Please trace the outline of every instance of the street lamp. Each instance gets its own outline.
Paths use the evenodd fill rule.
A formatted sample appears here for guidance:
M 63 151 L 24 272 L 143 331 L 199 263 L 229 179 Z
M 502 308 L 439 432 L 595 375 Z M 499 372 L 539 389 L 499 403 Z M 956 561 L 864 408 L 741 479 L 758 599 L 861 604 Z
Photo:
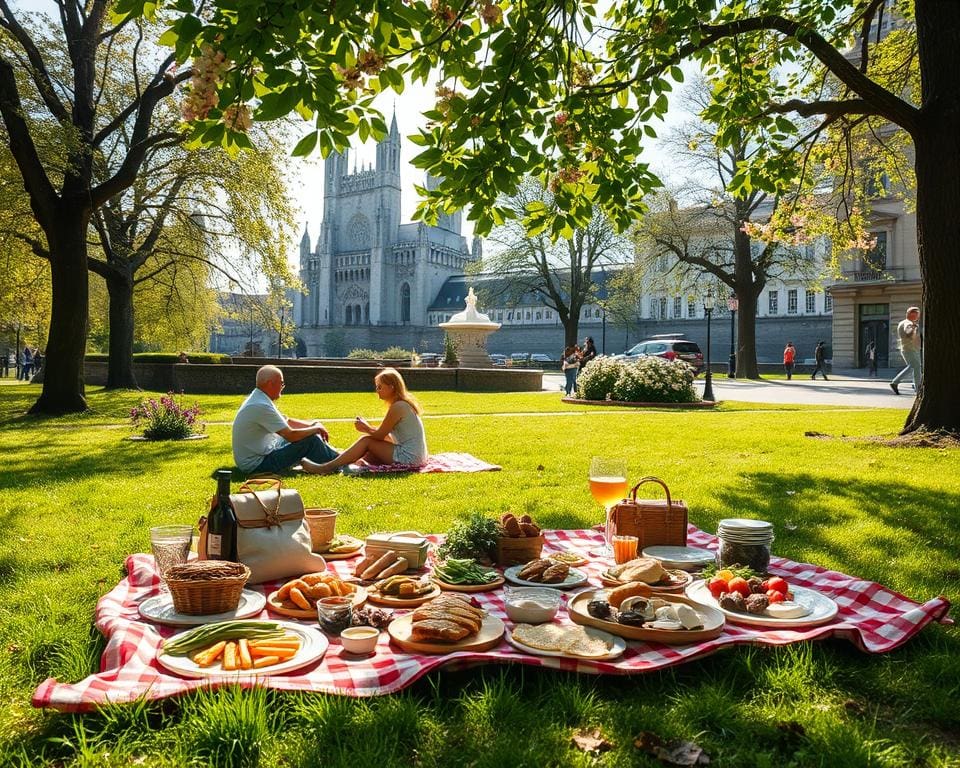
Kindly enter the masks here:
M 712 387 L 711 358 L 711 318 L 713 310 L 715 306 L 715 300 L 712 288 L 707 291 L 703 303 L 707 324 L 706 328 L 707 332 L 706 349 L 706 368 L 705 383 L 703 397 L 704 401 L 714 401 L 715 399 Z
M 736 331 L 735 318 L 736 312 L 738 308 L 738 300 L 736 295 L 732 295 L 727 301 L 727 305 L 731 315 L 730 351 L 728 361 L 728 378 L 736 378 L 736 358 L 735 335 Z

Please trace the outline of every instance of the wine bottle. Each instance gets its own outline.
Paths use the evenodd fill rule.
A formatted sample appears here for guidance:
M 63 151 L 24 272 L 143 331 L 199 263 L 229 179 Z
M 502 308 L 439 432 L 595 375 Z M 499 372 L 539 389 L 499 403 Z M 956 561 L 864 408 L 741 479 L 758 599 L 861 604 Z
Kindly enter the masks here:
M 221 560 L 239 562 L 237 547 L 237 518 L 230 499 L 230 492 L 231 470 L 217 470 L 216 477 L 218 485 L 217 496 L 207 521 L 207 558 L 213 560 Z

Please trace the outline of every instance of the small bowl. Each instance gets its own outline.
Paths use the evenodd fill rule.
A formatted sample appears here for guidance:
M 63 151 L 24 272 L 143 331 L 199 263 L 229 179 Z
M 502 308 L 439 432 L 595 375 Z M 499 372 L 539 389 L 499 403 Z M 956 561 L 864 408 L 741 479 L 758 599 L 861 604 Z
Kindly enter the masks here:
M 377 645 L 380 633 L 378 629 L 366 626 L 359 626 L 346 628 L 340 634 L 340 640 L 345 651 L 352 654 L 360 655 L 372 653 L 375 649 Z
M 507 588 L 505 592 L 505 609 L 509 618 L 516 623 L 538 624 L 551 621 L 556 615 L 560 606 L 562 595 L 559 590 L 548 588 L 528 587 Z

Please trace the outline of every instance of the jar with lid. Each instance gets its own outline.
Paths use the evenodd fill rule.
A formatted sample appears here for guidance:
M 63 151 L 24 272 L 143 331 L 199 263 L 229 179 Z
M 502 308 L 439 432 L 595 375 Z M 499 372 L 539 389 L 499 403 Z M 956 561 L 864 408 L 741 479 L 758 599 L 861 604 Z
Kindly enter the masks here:
M 761 575 L 767 571 L 771 555 L 771 547 L 774 537 L 772 524 L 764 521 L 748 519 L 721 520 L 718 531 L 719 546 L 717 552 L 717 564 L 720 569 L 738 565 L 748 567 Z

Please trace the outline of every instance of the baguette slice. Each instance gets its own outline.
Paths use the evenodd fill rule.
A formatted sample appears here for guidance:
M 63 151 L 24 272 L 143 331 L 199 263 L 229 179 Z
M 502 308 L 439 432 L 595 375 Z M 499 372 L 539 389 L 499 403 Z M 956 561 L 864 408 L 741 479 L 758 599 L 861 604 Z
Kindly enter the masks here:
M 402 573 L 409 569 L 409 563 L 405 557 L 398 557 L 395 561 L 384 570 L 380 572 L 379 577 L 384 578 Z
M 377 577 L 385 568 L 394 563 L 398 556 L 396 551 L 388 550 L 369 566 L 360 574 L 362 579 L 372 579 Z
M 357 563 L 354 569 L 354 575 L 359 577 L 365 569 L 372 565 L 379 557 L 375 555 L 367 555 Z

